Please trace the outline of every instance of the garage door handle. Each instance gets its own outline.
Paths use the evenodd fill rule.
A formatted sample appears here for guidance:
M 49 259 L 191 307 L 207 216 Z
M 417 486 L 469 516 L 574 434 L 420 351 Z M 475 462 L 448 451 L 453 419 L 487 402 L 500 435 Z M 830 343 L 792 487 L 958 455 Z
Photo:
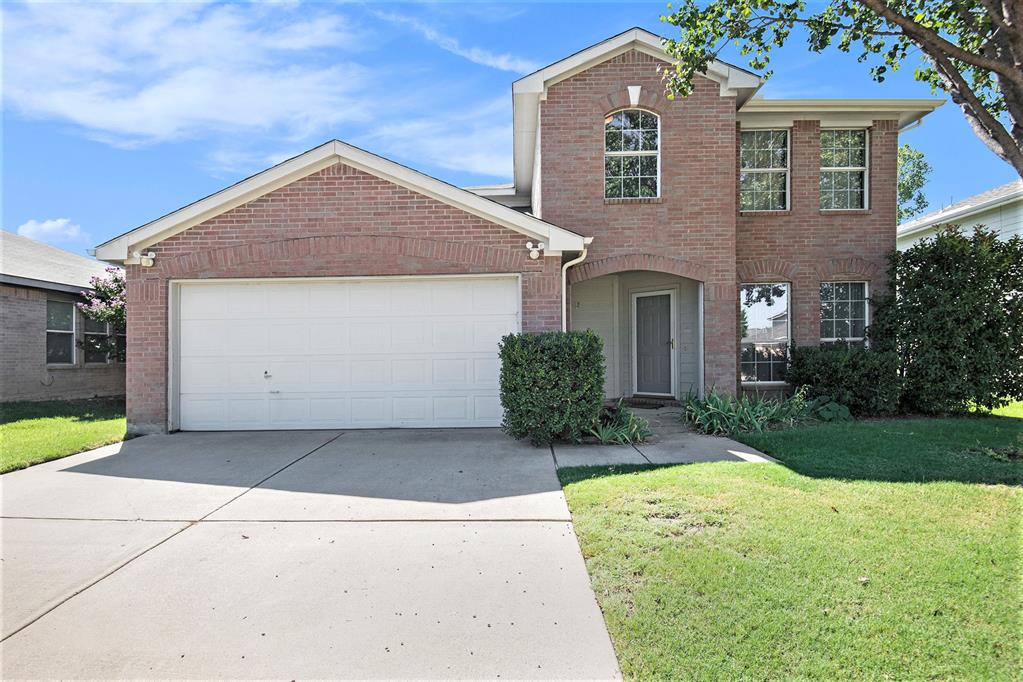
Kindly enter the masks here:
M 268 392 L 271 394 L 278 394 L 281 392 L 278 390 L 272 390 Z
M 269 378 L 272 376 L 268 371 L 264 371 L 264 378 Z

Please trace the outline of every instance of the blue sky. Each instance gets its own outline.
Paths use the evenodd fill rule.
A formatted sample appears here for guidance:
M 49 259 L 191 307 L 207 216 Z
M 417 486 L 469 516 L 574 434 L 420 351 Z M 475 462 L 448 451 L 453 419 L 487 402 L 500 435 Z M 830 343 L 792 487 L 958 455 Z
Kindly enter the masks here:
M 509 181 L 512 167 L 511 84 L 517 77 L 635 25 L 666 34 L 671 27 L 658 21 L 665 3 L 351 4 L 280 2 L 269 4 L 5 4 L 3 8 L 3 126 L 2 227 L 79 252 L 331 138 L 340 138 L 459 185 Z M 926 192 L 933 208 L 1014 179 L 1016 174 L 976 139 L 957 108 L 949 102 L 902 138 L 925 152 L 935 169 Z M 796 40 L 774 57 L 774 76 L 761 92 L 768 97 L 930 97 L 929 88 L 912 80 L 912 64 L 883 84 L 873 83 L 852 57 L 832 52 L 815 56 Z M 736 52 L 726 49 L 723 59 L 746 66 Z

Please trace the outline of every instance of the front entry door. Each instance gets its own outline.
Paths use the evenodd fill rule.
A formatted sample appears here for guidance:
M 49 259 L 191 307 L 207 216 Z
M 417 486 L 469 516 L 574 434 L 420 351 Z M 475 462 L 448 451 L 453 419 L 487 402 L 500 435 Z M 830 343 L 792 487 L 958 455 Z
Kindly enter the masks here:
M 673 346 L 672 319 L 672 292 L 657 292 L 650 294 L 636 294 L 634 300 L 635 330 L 635 393 L 672 395 L 672 364 Z

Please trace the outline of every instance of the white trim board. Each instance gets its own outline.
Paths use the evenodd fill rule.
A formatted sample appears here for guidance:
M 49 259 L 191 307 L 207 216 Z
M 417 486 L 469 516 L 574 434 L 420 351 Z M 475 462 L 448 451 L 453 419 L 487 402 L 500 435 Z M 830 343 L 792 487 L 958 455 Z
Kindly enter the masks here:
M 336 140 L 332 140 L 216 193 L 99 245 L 96 249 L 96 258 L 110 262 L 131 262 L 134 252 L 148 247 L 234 208 L 337 163 L 342 163 L 500 225 L 546 244 L 545 255 L 560 256 L 560 251 L 582 251 L 586 242 L 585 237 L 419 172 L 369 152 Z

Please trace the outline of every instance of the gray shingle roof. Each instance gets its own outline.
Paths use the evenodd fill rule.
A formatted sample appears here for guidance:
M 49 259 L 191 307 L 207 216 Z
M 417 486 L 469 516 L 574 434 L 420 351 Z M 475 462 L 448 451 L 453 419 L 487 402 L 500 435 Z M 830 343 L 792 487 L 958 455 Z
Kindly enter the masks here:
M 971 213 L 971 207 L 981 207 L 989 205 L 1002 199 L 1008 199 L 1016 195 L 1023 195 L 1023 179 L 1019 179 L 968 197 L 941 209 L 921 216 L 899 225 L 898 230 L 900 234 L 910 231 L 914 231 L 925 226 L 942 223 L 955 218 L 961 218 Z
M 104 275 L 107 264 L 97 260 L 72 253 L 44 243 L 0 229 L 0 281 L 62 290 L 75 291 L 90 287 L 90 277 Z

